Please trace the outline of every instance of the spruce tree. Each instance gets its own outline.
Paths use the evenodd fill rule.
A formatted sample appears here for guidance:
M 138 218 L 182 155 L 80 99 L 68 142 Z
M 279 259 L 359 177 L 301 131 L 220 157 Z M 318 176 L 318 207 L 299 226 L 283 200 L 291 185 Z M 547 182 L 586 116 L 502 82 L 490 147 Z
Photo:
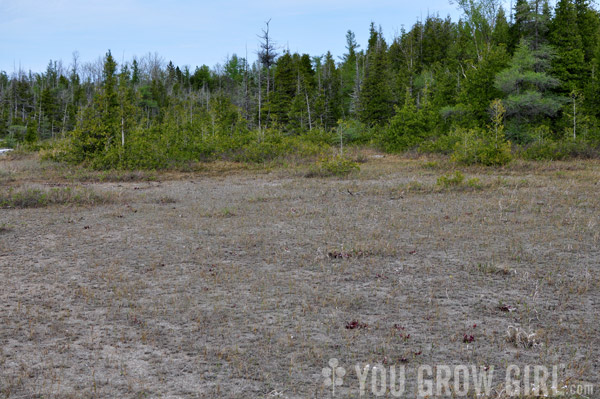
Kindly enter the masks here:
M 366 64 L 364 81 L 362 85 L 359 98 L 360 102 L 359 116 L 361 121 L 368 124 L 379 125 L 385 124 L 391 116 L 393 112 L 393 108 L 392 95 L 390 87 L 390 73 L 387 50 L 387 45 L 380 31 L 375 30 L 374 24 L 372 22 L 370 32 L 369 45 L 367 51 L 367 64 Z
M 551 40 L 557 51 L 557 55 L 552 64 L 552 74 L 561 81 L 561 91 L 565 94 L 573 90 L 581 87 L 584 68 L 584 60 L 585 54 L 583 50 L 583 42 L 578 30 L 577 21 L 577 12 L 574 4 L 572 0 L 560 0 L 557 5 L 556 10 L 556 14 L 551 26 Z
M 92 104 L 83 111 L 81 121 L 73 133 L 74 157 L 79 161 L 91 161 L 94 166 L 103 167 L 116 166 L 108 156 L 113 148 L 120 146 L 121 142 L 120 117 L 120 110 L 116 72 L 117 64 L 109 51 L 105 57 L 103 67 L 103 80 L 100 88 L 95 93 Z

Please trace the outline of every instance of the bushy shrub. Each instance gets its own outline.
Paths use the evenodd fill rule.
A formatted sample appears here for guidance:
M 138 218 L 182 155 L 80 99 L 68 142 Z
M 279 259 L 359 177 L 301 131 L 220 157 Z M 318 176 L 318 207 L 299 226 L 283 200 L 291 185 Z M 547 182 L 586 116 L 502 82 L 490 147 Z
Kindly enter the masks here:
M 456 145 L 460 140 L 460 134 L 455 131 L 445 135 L 442 135 L 434 139 L 426 140 L 421 143 L 418 148 L 419 152 L 426 153 L 430 153 L 451 154 L 454 150 Z
M 323 142 L 319 143 L 311 140 L 307 140 L 302 136 L 286 136 L 280 130 L 268 129 L 262 133 L 258 132 L 254 132 L 254 136 L 252 140 L 234 151 L 232 156 L 235 161 L 244 162 L 260 163 L 269 161 L 284 157 L 296 156 L 301 158 L 315 156 L 321 153 L 323 146 L 329 146 Z M 227 156 L 226 151 L 223 156 Z
M 600 157 L 600 148 L 596 143 L 581 139 L 569 139 L 561 141 L 556 141 L 549 139 L 536 141 L 523 148 L 520 154 L 524 159 L 531 160 L 562 160 L 572 158 L 582 158 L 587 159 Z
M 402 108 L 396 107 L 396 114 L 390 120 L 389 124 L 383 133 L 383 143 L 386 150 L 392 152 L 398 152 L 407 150 L 416 146 L 422 142 L 427 133 L 427 122 L 422 111 L 417 109 L 413 101 L 409 98 Z
M 324 157 L 318 160 L 316 164 L 312 167 L 306 175 L 308 177 L 325 177 L 334 176 L 343 177 L 355 171 L 359 171 L 360 169 L 359 165 L 355 162 L 341 155 L 337 155 L 333 157 Z
M 489 166 L 501 166 L 509 163 L 512 159 L 511 144 L 503 138 L 497 139 L 488 132 L 475 129 L 468 130 L 463 130 L 460 134 L 460 140 L 456 142 L 452 156 L 453 161 L 466 165 L 479 164 Z
M 373 127 L 370 127 L 355 119 L 349 119 L 351 120 L 339 121 L 338 124 L 338 130 L 333 132 L 335 135 L 333 142 L 331 144 L 339 145 L 340 137 L 340 130 L 342 135 L 343 145 L 350 144 L 366 144 L 373 140 L 377 135 L 377 129 Z
M 460 171 L 456 171 L 453 175 L 446 175 L 440 176 L 437 180 L 436 184 L 439 186 L 446 187 L 458 186 L 462 184 L 464 181 L 464 175 Z

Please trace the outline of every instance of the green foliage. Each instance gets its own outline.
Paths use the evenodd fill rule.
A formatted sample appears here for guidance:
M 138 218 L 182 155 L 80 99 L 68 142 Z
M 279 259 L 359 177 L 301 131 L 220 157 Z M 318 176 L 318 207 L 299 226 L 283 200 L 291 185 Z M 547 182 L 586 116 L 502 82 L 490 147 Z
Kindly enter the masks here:
M 254 139 L 247 144 L 239 148 L 233 155 L 233 159 L 240 162 L 245 162 L 260 163 L 277 159 L 279 158 L 295 156 L 299 158 L 304 158 L 318 155 L 322 150 L 322 146 L 317 142 L 311 142 L 295 136 L 285 136 L 279 131 L 270 129 L 266 132 L 259 141 L 260 136 L 256 133 Z
M 452 156 L 452 160 L 459 163 L 467 165 L 478 164 L 489 166 L 501 166 L 509 163 L 512 159 L 511 146 L 509 142 L 503 139 L 495 140 L 491 133 L 487 131 L 475 129 L 464 130 L 459 133 L 460 139 L 456 144 Z
M 483 54 L 481 59 L 477 64 L 468 68 L 466 72 L 466 78 L 461 87 L 458 97 L 459 102 L 471 117 L 462 126 L 469 125 L 474 120 L 478 126 L 483 126 L 487 120 L 488 116 L 488 108 L 491 101 L 496 98 L 500 97 L 502 93 L 498 88 L 494 86 L 494 82 L 500 71 L 507 66 L 507 54 L 504 47 L 495 47 Z
M 452 175 L 444 175 L 439 177 L 436 182 L 437 185 L 446 188 L 456 186 L 463 184 L 465 178 L 464 174 L 459 171 L 454 171 L 456 172 Z
M 342 135 L 343 145 L 352 144 L 367 144 L 375 138 L 377 129 L 366 125 L 355 119 L 351 119 L 347 120 L 338 120 L 338 128 L 333 141 L 329 144 L 340 146 L 340 131 Z
M 384 125 L 393 113 L 392 95 L 389 83 L 390 81 L 390 72 L 387 45 L 380 30 L 378 32 L 372 22 L 370 32 L 369 45 L 367 51 L 367 61 L 364 80 L 360 90 L 359 105 L 359 119 L 364 123 L 371 125 Z
M 456 129 L 449 133 L 439 136 L 432 139 L 423 141 L 418 148 L 419 152 L 426 153 L 431 153 L 450 154 L 455 150 L 457 143 L 461 142 L 463 129 Z
M 451 154 L 457 162 L 501 165 L 511 160 L 510 143 L 524 146 L 527 157 L 548 158 L 550 153 L 587 154 L 578 144 L 568 143 L 571 138 L 600 141 L 600 15 L 588 0 L 559 0 L 554 17 L 547 0 L 517 0 L 509 21 L 498 0 L 461 0 L 456 2 L 465 15 L 457 22 L 431 15 L 399 33 L 388 47 L 381 29 L 372 22 L 367 47 L 362 51 L 352 31 L 346 34 L 347 51 L 338 63 L 331 53 L 316 57 L 286 51 L 279 57 L 267 30 L 263 32 L 259 60 L 253 63 L 234 54 L 218 67 L 181 68 L 155 54 L 118 65 L 109 50 L 99 71 L 84 77 L 75 59 L 70 70 L 64 70 L 57 61 L 51 61 L 44 73 L 0 73 L 0 135 L 5 145 L 44 149 L 50 139 L 55 148 L 44 151 L 44 157 L 88 166 L 98 169 L 159 168 L 180 167 L 197 162 L 224 159 L 246 162 L 268 162 L 293 157 L 311 157 L 330 146 L 340 147 L 340 154 L 348 144 L 369 144 L 394 152 L 413 150 Z M 502 97 L 507 119 L 489 124 L 490 101 Z
M 559 86 L 559 81 L 547 73 L 554 53 L 550 47 L 539 45 L 537 50 L 532 50 L 529 42 L 522 40 L 517 48 L 508 68 L 500 72 L 495 78 L 495 86 L 507 96 L 504 101 L 508 123 L 508 136 L 519 142 L 528 142 L 528 137 L 522 133 L 522 127 L 533 126 L 557 115 L 565 99 L 552 94 L 551 90 Z
M 588 158 L 597 158 L 600 153 L 600 147 L 597 143 L 582 139 L 570 139 L 558 141 L 550 139 L 544 139 L 546 140 L 536 141 L 523 148 L 520 153 L 521 157 L 528 160 L 545 161 L 562 160 L 566 159 L 579 158 L 587 159 Z
M 324 157 L 318 160 L 316 164 L 310 169 L 306 176 L 309 177 L 325 177 L 334 176 L 341 177 L 346 176 L 349 174 L 360 170 L 359 164 L 341 155 L 337 155 L 333 157 Z
M 422 142 L 424 137 L 428 132 L 426 119 L 424 110 L 417 110 L 413 99 L 407 94 L 405 103 L 402 108 L 396 108 L 396 113 L 391 119 L 389 124 L 384 132 L 384 146 L 387 151 L 395 152 L 407 150 L 417 145 Z
M 562 90 L 565 94 L 574 89 L 581 87 L 581 79 L 583 78 L 584 62 L 585 53 L 583 49 L 583 45 L 582 38 L 579 32 L 577 21 L 578 18 L 576 9 L 573 0 L 560 0 L 557 4 L 555 12 L 555 17 L 552 23 L 551 43 L 557 48 L 557 55 L 552 64 L 553 74 L 562 84 Z

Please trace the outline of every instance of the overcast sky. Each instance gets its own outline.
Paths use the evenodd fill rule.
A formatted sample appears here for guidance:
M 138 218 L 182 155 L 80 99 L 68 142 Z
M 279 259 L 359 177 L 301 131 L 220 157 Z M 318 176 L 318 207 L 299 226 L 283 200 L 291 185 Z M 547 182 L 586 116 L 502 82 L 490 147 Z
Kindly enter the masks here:
M 228 55 L 235 53 L 243 57 L 247 50 L 249 60 L 255 61 L 259 34 L 266 20 L 271 19 L 271 35 L 281 49 L 289 48 L 293 52 L 321 55 L 330 50 L 336 58 L 345 52 L 345 34 L 348 29 L 353 30 L 362 49 L 366 46 L 370 21 L 382 26 L 385 37 L 390 39 L 404 26 L 409 29 L 418 19 L 437 13 L 444 18 L 450 14 L 455 21 L 459 16 L 457 8 L 446 0 L 395 0 L 374 0 L 366 1 L 344 0 L 226 0 L 222 1 L 160 0 L 0 0 L 0 69 L 10 73 L 19 67 L 36 72 L 44 71 L 50 59 L 63 61 L 65 67 L 71 63 L 73 51 L 79 51 L 80 62 L 93 61 L 110 49 L 118 62 L 156 52 L 167 61 L 171 60 L 178 66 L 188 65 L 193 70 L 196 66 L 222 64 Z

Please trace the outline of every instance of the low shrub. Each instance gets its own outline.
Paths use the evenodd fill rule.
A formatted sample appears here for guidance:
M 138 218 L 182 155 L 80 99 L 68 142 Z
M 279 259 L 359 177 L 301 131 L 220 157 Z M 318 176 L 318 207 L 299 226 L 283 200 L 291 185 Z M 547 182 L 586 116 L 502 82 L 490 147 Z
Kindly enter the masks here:
M 447 188 L 450 187 L 459 186 L 463 184 L 465 177 L 460 171 L 456 171 L 453 175 L 446 175 L 440 176 L 437 180 L 436 184 L 439 186 Z
M 595 143 L 580 139 L 570 139 L 562 141 L 555 141 L 548 139 L 536 141 L 521 149 L 520 154 L 521 157 L 528 160 L 562 160 L 572 158 L 581 158 L 588 159 L 600 157 L 600 147 Z
M 461 131 L 460 139 L 455 145 L 454 151 L 452 155 L 452 160 L 458 163 L 466 165 L 480 164 L 487 166 L 501 166 L 509 163 L 512 159 L 511 144 L 503 138 L 495 138 L 488 132 L 475 129 Z
M 329 158 L 320 158 L 317 162 L 309 171 L 306 175 L 306 177 L 326 177 L 333 176 L 342 177 L 356 171 L 360 170 L 359 164 L 341 155 L 337 155 Z

